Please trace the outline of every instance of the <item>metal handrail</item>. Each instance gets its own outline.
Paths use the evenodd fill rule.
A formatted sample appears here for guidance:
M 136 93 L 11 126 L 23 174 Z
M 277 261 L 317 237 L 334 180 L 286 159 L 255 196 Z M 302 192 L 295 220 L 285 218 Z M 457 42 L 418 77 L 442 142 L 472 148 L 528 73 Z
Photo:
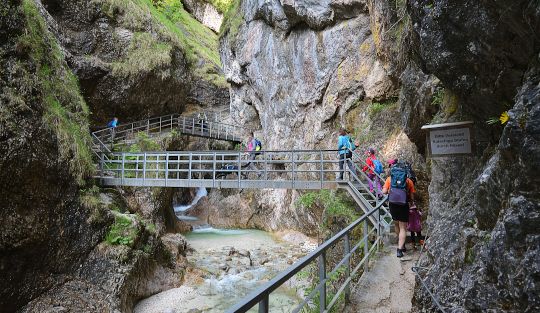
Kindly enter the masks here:
M 377 224 L 376 231 L 376 238 L 372 245 L 371 250 L 368 246 L 369 242 L 368 238 L 370 233 L 367 228 L 367 219 L 375 214 L 380 220 L 379 209 L 383 202 L 381 202 L 368 212 L 318 247 L 318 248 L 284 271 L 260 288 L 247 296 L 228 310 L 229 313 L 236 312 L 246 312 L 253 307 L 258 304 L 260 313 L 265 313 L 269 311 L 269 298 L 270 294 L 303 269 L 317 259 L 319 268 L 319 283 L 314 290 L 299 306 L 295 308 L 294 312 L 298 312 L 314 298 L 317 293 L 319 293 L 319 300 L 320 312 L 328 312 L 337 302 L 341 294 L 345 292 L 345 299 L 349 298 L 350 292 L 350 284 L 357 271 L 363 266 L 367 271 L 367 262 L 374 249 L 379 249 L 381 238 L 381 233 L 380 224 Z M 326 254 L 327 250 L 337 244 L 342 238 L 344 239 L 345 255 L 334 268 L 330 274 L 334 272 L 342 266 L 346 266 L 346 279 L 328 305 L 326 303 L 326 284 L 329 280 L 326 271 Z M 352 231 L 362 223 L 364 221 L 364 235 L 358 244 L 352 249 L 350 249 L 349 236 Z M 351 266 L 350 262 L 352 254 L 360 247 L 360 243 L 364 245 L 364 257 L 354 269 L 350 271 Z
M 411 267 L 411 269 L 420 282 L 422 287 L 425 289 L 431 298 L 433 302 L 439 311 L 443 313 L 447 313 L 446 312 L 445 308 L 441 305 L 437 297 L 432 292 L 427 284 L 425 279 L 420 276 L 419 270 L 429 270 L 429 268 L 419 266 L 421 260 L 422 254 L 426 251 L 425 246 L 426 245 L 422 245 L 420 251 L 420 256 L 416 262 L 416 265 Z
M 184 116 L 177 113 L 173 114 L 155 117 L 126 124 L 122 124 L 114 128 L 109 127 L 97 130 L 91 133 L 97 138 L 106 146 L 106 144 L 119 143 L 125 142 L 134 137 L 137 133 L 142 132 L 149 134 L 154 133 L 159 134 L 173 129 L 177 129 L 184 134 L 200 136 L 218 139 L 240 142 L 241 140 L 240 135 L 247 130 L 240 126 L 228 124 L 218 121 L 201 120 L 196 116 Z

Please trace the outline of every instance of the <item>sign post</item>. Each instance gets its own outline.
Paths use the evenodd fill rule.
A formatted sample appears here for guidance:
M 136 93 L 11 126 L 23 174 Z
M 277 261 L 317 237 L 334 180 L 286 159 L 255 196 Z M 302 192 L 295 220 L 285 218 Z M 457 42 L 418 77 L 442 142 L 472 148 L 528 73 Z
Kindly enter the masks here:
M 426 137 L 429 155 L 431 157 L 442 157 L 473 154 L 472 121 L 466 121 L 462 122 L 458 122 L 439 124 L 423 125 L 422 130 L 429 130 Z

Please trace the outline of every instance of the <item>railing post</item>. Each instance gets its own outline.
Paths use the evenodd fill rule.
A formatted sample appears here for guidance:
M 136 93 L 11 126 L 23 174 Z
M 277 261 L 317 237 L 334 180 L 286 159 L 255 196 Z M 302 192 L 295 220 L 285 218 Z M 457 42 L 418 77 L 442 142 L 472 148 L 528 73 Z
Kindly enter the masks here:
M 263 152 L 264 162 L 264 174 L 265 180 L 268 180 L 268 169 L 267 171 L 268 165 L 267 156 L 266 152 Z
M 380 249 L 380 245 L 381 246 L 380 242 L 381 234 L 381 221 L 380 206 L 379 209 L 376 210 L 377 222 L 377 239 L 380 239 L 378 240 L 377 241 L 377 245 L 376 249 L 379 253 Z
M 216 156 L 216 152 L 214 152 L 213 155 L 213 169 L 212 176 L 213 186 L 215 189 L 216 173 L 216 163 L 217 161 Z
M 238 174 L 237 176 L 238 188 L 240 187 L 241 171 L 242 166 L 241 165 L 241 152 L 238 152 Z
M 159 133 L 163 132 L 162 131 L 162 117 L 160 117 L 159 126 Z
M 195 132 L 195 116 L 192 121 L 193 121 L 192 126 L 192 132 L 191 132 L 194 136 Z
M 368 242 L 368 221 L 367 219 L 363 222 L 364 224 L 363 230 L 364 244 L 364 256 L 366 259 L 366 260 L 364 264 L 364 272 L 368 272 L 368 266 L 369 260 L 368 255 L 369 251 Z
M 145 151 L 144 155 L 143 164 L 143 186 L 145 186 L 146 175 L 146 171 L 147 155 Z
M 320 175 L 321 189 L 323 189 L 324 181 L 324 162 L 323 157 L 324 159 L 323 153 L 324 152 L 320 151 Z
M 320 312 L 323 313 L 326 309 L 326 272 L 325 255 L 325 251 L 318 257 L 319 277 L 320 286 L 319 291 L 319 300 Z
M 347 256 L 350 253 L 350 246 L 349 233 L 347 233 L 344 237 L 344 255 L 348 257 L 347 258 L 344 265 L 345 265 L 345 275 L 344 279 L 346 280 L 349 278 L 350 274 L 350 268 L 351 256 Z M 344 290 L 345 294 L 345 303 L 349 303 L 350 301 L 350 281 L 345 288 Z
M 104 159 L 105 157 L 103 151 L 100 156 L 100 177 L 101 183 L 103 186 L 104 182 Z
M 125 169 L 125 153 L 122 153 L 122 157 L 121 170 L 121 184 L 124 185 Z
M 269 311 L 269 296 L 270 295 L 266 294 L 263 299 L 259 302 L 258 311 L 258 313 L 268 313 Z
M 192 168 L 192 154 L 190 151 L 189 155 L 188 166 L 188 185 L 191 186 L 191 182 Z
M 169 162 L 169 154 L 167 151 L 165 158 L 166 156 L 165 167 L 165 187 L 167 187 L 168 178 Z
M 187 132 L 186 131 L 186 118 L 187 117 L 183 116 L 182 132 L 183 133 Z
M 295 164 L 294 155 L 294 151 L 292 151 L 291 154 L 292 171 L 292 189 L 294 189 L 295 175 Z
M 149 130 L 150 126 L 149 128 L 150 124 L 150 120 L 149 119 L 147 120 L 146 133 L 149 134 Z

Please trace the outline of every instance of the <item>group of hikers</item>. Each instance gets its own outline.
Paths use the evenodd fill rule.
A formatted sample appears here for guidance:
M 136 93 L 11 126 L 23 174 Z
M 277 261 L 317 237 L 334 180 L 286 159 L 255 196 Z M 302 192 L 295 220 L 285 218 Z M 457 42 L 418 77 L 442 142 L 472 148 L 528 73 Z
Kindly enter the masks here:
M 386 177 L 384 184 L 381 189 L 381 180 L 384 169 L 383 165 L 377 157 L 374 149 L 371 148 L 366 151 L 367 157 L 362 170 L 367 176 L 369 191 L 380 199 L 384 197 L 383 195 L 387 193 L 390 212 L 395 225 L 395 230 L 398 235 L 397 257 L 402 258 L 407 250 L 405 245 L 406 239 L 406 231 L 410 230 L 413 249 L 418 244 L 423 245 L 424 243 L 421 232 L 421 213 L 415 203 L 415 191 L 416 177 L 410 163 L 396 159 L 392 159 L 388 161 Z M 353 163 L 353 151 L 359 146 L 359 142 L 354 142 L 343 128 L 339 132 L 338 142 L 339 166 L 339 179 L 344 180 L 344 165 L 347 164 L 351 173 L 356 176 L 356 168 Z
M 405 243 L 407 230 L 411 231 L 411 238 L 414 249 L 417 244 L 423 245 L 420 218 L 421 214 L 415 203 L 415 190 L 416 178 L 410 164 L 396 159 L 388 161 L 386 179 L 381 187 L 381 181 L 384 170 L 383 164 L 376 156 L 375 149 L 371 148 L 366 151 L 367 156 L 361 170 L 367 177 L 369 190 L 376 198 L 381 199 L 388 193 L 389 208 L 392 218 L 395 222 L 395 227 L 398 238 L 397 257 L 401 259 L 406 251 Z M 338 179 L 343 181 L 346 164 L 354 178 L 357 174 L 353 159 L 353 152 L 359 147 L 359 143 L 354 141 L 343 128 L 339 130 L 338 145 L 339 168 Z M 243 167 L 257 174 L 257 178 L 261 178 L 262 172 L 255 165 L 256 158 L 262 149 L 262 142 L 252 135 L 247 138 L 246 146 L 247 164 Z M 108 125 L 114 137 L 114 130 L 118 125 L 118 118 L 115 117 Z M 206 116 L 199 116 L 199 120 L 205 120 Z M 238 169 L 229 169 L 229 173 Z

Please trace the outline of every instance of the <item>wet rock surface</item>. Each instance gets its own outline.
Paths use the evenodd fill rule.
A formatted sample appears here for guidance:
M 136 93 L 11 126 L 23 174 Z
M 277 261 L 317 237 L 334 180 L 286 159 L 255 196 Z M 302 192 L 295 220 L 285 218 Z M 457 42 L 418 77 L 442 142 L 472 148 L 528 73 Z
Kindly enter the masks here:
M 283 270 L 317 247 L 313 240 L 301 234 L 290 232 L 277 235 L 288 241 L 283 241 L 263 232 L 251 230 L 224 230 L 214 229 L 207 226 L 187 235 L 187 240 L 193 249 L 186 255 L 190 265 L 187 269 L 185 281 L 182 287 L 160 293 L 139 302 L 135 308 L 135 313 L 180 312 L 192 312 L 189 310 L 200 310 L 204 312 L 223 312 L 245 295 Z M 272 305 L 275 309 L 288 309 L 297 301 L 294 289 L 300 286 L 298 281 L 287 286 L 287 291 L 280 289 L 273 298 Z

